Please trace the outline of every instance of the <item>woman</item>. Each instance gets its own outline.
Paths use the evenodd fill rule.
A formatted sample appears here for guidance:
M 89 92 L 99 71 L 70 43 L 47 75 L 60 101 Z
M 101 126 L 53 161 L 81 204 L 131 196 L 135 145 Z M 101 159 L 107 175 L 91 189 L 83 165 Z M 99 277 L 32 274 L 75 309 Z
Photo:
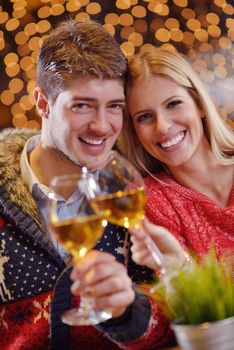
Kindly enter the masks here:
M 145 180 L 148 197 L 146 211 L 147 218 L 140 229 L 132 231 L 132 247 L 133 257 L 136 262 L 157 270 L 157 267 L 148 249 L 147 236 L 151 236 L 163 255 L 164 264 L 169 268 L 184 265 L 184 249 L 201 258 L 214 246 L 219 258 L 233 258 L 234 244 L 234 209 L 233 160 L 234 140 L 232 132 L 219 116 L 212 101 L 190 64 L 179 54 L 158 48 L 136 55 L 129 63 L 129 79 L 126 87 L 129 112 L 124 119 L 123 137 L 128 158 L 137 166 L 144 176 L 148 174 Z M 97 327 L 124 349 L 144 349 L 159 348 L 172 342 L 169 325 L 159 308 L 152 300 L 138 297 L 131 305 L 128 297 L 132 290 L 121 282 L 121 273 L 113 284 L 109 277 L 104 284 L 104 278 L 100 280 L 100 272 L 105 276 L 112 276 L 110 270 L 104 272 L 106 267 L 114 269 L 114 265 L 105 263 L 100 271 L 95 270 L 95 263 L 89 263 L 91 259 L 85 259 L 84 265 L 73 271 L 72 279 L 80 278 L 80 286 L 73 285 L 73 293 L 89 291 L 95 302 L 100 308 L 114 308 L 113 298 L 117 299 L 121 291 L 122 299 L 118 298 L 119 312 L 118 317 Z M 82 272 L 89 270 L 93 277 L 88 281 L 82 278 Z M 94 258 L 101 257 L 99 251 Z
M 125 117 L 124 136 L 128 158 L 139 168 L 143 175 L 149 174 L 145 181 L 148 197 L 146 215 L 153 224 L 161 225 L 172 233 L 186 249 L 190 249 L 192 253 L 200 257 L 207 253 L 211 247 L 215 248 L 219 257 L 233 257 L 234 247 L 234 188 L 233 184 L 234 142 L 233 132 L 224 122 L 219 115 L 210 97 L 190 64 L 180 54 L 159 48 L 153 48 L 148 51 L 135 56 L 130 63 L 130 75 L 127 87 L 128 110 L 129 114 Z M 135 232 L 133 250 L 133 256 L 136 262 L 153 267 L 153 262 L 140 238 L 144 235 Z M 157 241 L 156 233 L 152 237 Z

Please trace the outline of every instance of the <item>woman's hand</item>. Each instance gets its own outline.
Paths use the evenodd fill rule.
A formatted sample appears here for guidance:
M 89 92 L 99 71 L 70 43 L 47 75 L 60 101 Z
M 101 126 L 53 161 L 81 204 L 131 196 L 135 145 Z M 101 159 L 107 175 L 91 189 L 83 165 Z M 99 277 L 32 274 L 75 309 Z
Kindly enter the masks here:
M 158 270 L 158 266 L 155 261 L 152 255 L 150 248 L 150 236 L 160 251 L 163 257 L 163 264 L 166 269 L 172 270 L 180 267 L 184 264 L 186 257 L 184 250 L 178 241 L 169 231 L 164 228 L 160 226 L 155 225 L 149 222 L 149 221 L 146 217 L 142 223 L 141 227 L 136 229 L 128 229 L 131 234 L 131 240 L 133 244 L 131 248 L 133 260 L 140 265 L 144 265 L 154 270 Z
M 111 311 L 114 318 L 121 316 L 129 305 L 134 301 L 135 293 L 132 287 L 132 282 L 128 275 L 124 265 L 116 261 L 111 254 L 94 250 L 87 254 L 85 258 L 74 266 L 71 274 L 71 278 L 74 282 L 72 285 L 71 290 L 74 295 L 80 295 L 91 298 L 95 309 L 101 309 Z

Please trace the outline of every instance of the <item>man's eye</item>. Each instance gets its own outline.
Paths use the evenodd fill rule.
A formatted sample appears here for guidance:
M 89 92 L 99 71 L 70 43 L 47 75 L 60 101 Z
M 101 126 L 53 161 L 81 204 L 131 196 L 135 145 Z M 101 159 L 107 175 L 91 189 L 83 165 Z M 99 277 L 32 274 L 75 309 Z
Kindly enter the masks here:
M 73 105 L 71 109 L 74 111 L 83 110 L 87 109 L 90 107 L 85 103 L 78 103 L 74 105 Z
M 153 116 L 149 113 L 145 113 L 145 114 L 140 115 L 136 117 L 136 122 L 138 123 L 143 122 L 148 120 Z
M 175 107 L 183 103 L 182 102 L 181 100 L 174 100 L 172 101 L 171 101 L 167 104 L 167 108 L 170 109 Z
M 124 104 L 113 103 L 115 104 L 111 104 L 110 107 L 110 108 L 119 110 L 123 110 L 124 108 Z

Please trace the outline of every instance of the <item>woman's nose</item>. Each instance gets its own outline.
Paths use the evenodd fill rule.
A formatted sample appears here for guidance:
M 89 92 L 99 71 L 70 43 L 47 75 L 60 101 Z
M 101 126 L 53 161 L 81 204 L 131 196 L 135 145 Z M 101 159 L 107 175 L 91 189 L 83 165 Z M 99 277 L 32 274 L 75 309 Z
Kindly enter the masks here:
M 156 127 L 157 131 L 161 134 L 167 134 L 170 130 L 172 126 L 172 122 L 170 118 L 166 118 L 165 116 L 159 115 L 157 117 Z

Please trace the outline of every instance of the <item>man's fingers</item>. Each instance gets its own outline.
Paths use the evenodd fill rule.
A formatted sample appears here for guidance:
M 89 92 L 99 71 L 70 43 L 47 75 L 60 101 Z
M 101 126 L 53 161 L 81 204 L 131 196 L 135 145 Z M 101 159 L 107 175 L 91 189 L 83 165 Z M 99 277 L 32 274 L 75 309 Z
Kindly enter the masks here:
M 74 280 L 82 278 L 83 276 L 87 274 L 90 269 L 94 266 L 103 263 L 107 264 L 105 265 L 111 264 L 116 261 L 115 260 L 114 256 L 110 254 L 105 252 L 100 252 L 95 250 L 91 250 L 85 257 L 85 258 L 76 262 L 75 263 L 74 267 L 70 276 L 71 279 Z
M 77 273 L 76 271 L 72 273 L 73 280 L 75 281 L 72 286 L 72 292 L 76 295 L 81 293 L 85 294 L 88 288 L 96 288 L 97 284 L 101 289 L 104 285 L 111 290 L 118 290 L 118 286 L 115 286 L 118 280 L 120 285 L 131 285 L 131 281 L 127 274 L 126 267 L 116 261 L 111 260 L 111 261 L 105 259 L 105 261 L 101 260 L 96 263 L 89 266 L 89 270 L 85 273 Z M 76 268 L 73 269 L 76 270 Z M 99 292 L 102 293 L 102 291 Z
M 97 283 L 90 285 L 86 288 L 84 290 L 84 295 L 88 294 L 89 296 L 98 298 L 103 296 L 106 295 L 113 294 L 123 291 L 131 290 L 132 288 L 132 283 L 130 278 L 126 276 L 119 276 L 121 275 L 113 276 L 113 275 L 103 280 L 97 282 Z
M 93 299 L 95 309 L 109 309 L 111 310 L 123 307 L 125 307 L 125 308 L 133 302 L 135 298 L 135 293 L 132 289 L 128 291 L 122 291 L 112 294 L 106 295 L 102 297 Z

